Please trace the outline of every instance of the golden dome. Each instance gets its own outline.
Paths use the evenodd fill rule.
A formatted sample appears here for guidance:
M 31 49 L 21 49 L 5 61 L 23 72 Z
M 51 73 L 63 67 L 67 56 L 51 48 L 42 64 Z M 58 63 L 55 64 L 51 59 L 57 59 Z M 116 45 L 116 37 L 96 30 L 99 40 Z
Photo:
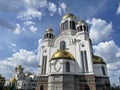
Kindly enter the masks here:
M 75 60 L 74 56 L 69 52 L 64 50 L 59 50 L 55 52 L 52 56 L 51 60 L 58 59 L 66 59 Z
M 10 81 L 11 83 L 15 83 L 16 81 L 16 79 L 15 78 L 11 78 Z
M 62 19 L 64 19 L 71 18 L 76 19 L 76 16 L 70 13 L 66 14 L 65 14 Z
M 48 32 L 52 32 L 53 31 L 52 28 L 49 28 L 45 31 Z
M 102 58 L 98 56 L 95 56 L 94 54 L 93 59 L 93 63 L 96 64 L 106 64 L 103 59 L 104 58 Z
M 53 33 L 53 29 L 52 28 L 48 28 L 45 32 L 46 33 Z
M 23 71 L 24 67 L 23 69 L 22 65 L 20 65 L 14 69 L 22 69 Z
M 81 20 L 80 21 L 79 20 L 77 24 L 82 25 L 86 25 L 87 26 L 88 25 L 85 21 Z

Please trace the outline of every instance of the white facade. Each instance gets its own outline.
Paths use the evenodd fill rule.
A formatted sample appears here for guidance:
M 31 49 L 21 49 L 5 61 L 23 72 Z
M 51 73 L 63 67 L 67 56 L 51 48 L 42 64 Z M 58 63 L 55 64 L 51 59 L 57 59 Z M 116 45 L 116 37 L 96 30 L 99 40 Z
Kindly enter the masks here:
M 77 20 L 76 16 L 75 16 L 72 14 L 68 14 L 64 15 L 61 22 L 60 23 L 60 31 L 59 35 L 56 35 L 56 37 L 52 28 L 49 28 L 45 31 L 44 36 L 44 40 L 42 45 L 40 49 L 39 48 L 40 55 L 39 79 L 40 82 L 38 82 L 37 90 L 43 90 L 44 86 L 45 88 L 45 90 L 85 90 L 86 85 L 87 86 L 91 89 L 89 90 L 101 90 L 105 84 L 109 85 L 109 77 L 108 77 L 106 64 L 101 57 L 97 56 L 94 55 L 92 49 L 92 44 L 91 40 L 89 36 L 88 25 L 85 21 L 81 20 Z M 89 84 L 86 82 L 90 82 Z M 44 81 L 46 82 L 41 82 Z M 101 83 L 98 82 L 100 81 Z M 78 83 L 80 84 L 75 84 Z M 86 79 L 87 77 L 87 81 Z
M 65 48 L 66 46 L 65 50 L 70 52 L 75 58 L 74 69 L 75 70 L 74 74 L 94 74 L 93 69 L 92 54 L 92 50 L 90 41 L 89 34 L 88 30 L 86 30 L 83 28 L 84 29 L 78 32 L 77 31 L 76 29 L 70 29 L 70 25 L 69 24 L 71 23 L 68 23 L 68 29 L 62 31 L 61 29 L 61 33 L 57 36 L 54 36 L 56 37 L 52 39 L 48 38 L 46 39 L 45 37 L 43 44 L 41 48 L 40 64 L 41 68 L 40 75 L 46 75 L 50 74 L 50 68 L 49 70 L 50 64 L 50 62 L 49 62 L 52 57 L 53 54 L 58 50 L 60 50 L 60 44 L 63 40 L 65 43 Z M 76 18 L 74 18 L 68 17 L 70 18 L 63 19 L 60 24 L 60 25 L 66 21 L 67 20 L 68 22 L 73 21 L 76 23 L 78 22 Z M 50 27 L 45 33 L 53 33 L 53 31 Z M 43 66 L 43 57 L 47 59 L 46 60 Z M 82 25 L 87 24 L 81 21 L 78 21 L 82 23 Z M 81 25 L 78 23 L 79 24 L 75 27 L 79 27 Z M 83 53 L 83 56 L 81 56 L 81 53 Z M 44 68 L 45 66 L 44 70 L 42 69 L 44 65 Z M 85 26 L 86 28 L 88 27 L 86 26 Z M 84 62 L 84 66 L 83 64 Z
M 9 81 L 8 79 L 5 83 L 5 86 L 9 86 L 9 85 L 13 86 L 13 85 L 17 88 L 15 89 L 26 90 L 35 90 L 37 82 L 37 76 L 35 74 L 28 72 L 24 72 L 24 68 L 20 65 L 17 67 L 16 67 L 14 72 L 13 75 Z

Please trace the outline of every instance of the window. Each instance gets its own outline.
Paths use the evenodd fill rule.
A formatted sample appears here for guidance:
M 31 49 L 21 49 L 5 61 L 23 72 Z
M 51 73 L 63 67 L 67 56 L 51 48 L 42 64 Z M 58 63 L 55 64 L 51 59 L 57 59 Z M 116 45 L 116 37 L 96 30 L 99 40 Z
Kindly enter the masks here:
M 75 29 L 75 23 L 76 22 L 72 21 L 72 29 Z
M 70 72 L 70 63 L 68 62 L 66 62 L 66 72 Z
M 82 65 L 83 72 L 85 72 L 85 65 L 84 62 L 85 64 L 84 60 L 83 51 L 81 51 L 81 53 Z
M 77 31 L 79 32 L 80 31 L 80 27 L 77 27 Z
M 65 21 L 63 28 L 64 26 L 64 30 L 67 30 L 68 28 L 68 21 Z
M 80 26 L 80 31 L 82 31 L 82 26 Z
M 44 86 L 42 85 L 40 85 L 40 90 L 44 90 Z
M 105 70 L 105 69 L 102 65 L 101 69 L 102 67 L 102 71 L 103 75 L 106 75 Z
M 84 31 L 88 30 L 87 29 L 85 25 L 83 25 Z
M 42 65 L 42 70 L 41 74 L 45 74 L 46 72 L 46 66 L 47 60 L 47 56 L 43 56 Z
M 64 23 L 62 23 L 61 25 L 61 29 L 63 32 L 64 28 Z
M 86 68 L 86 72 L 88 72 L 88 67 L 87 58 L 87 54 L 85 50 L 84 52 L 85 60 Z
M 75 29 L 75 21 L 70 21 L 70 29 Z
M 60 50 L 65 50 L 66 48 L 66 42 L 65 41 L 61 41 L 60 44 Z
M 88 72 L 88 68 L 87 57 L 87 52 L 85 51 L 81 51 L 81 55 L 82 63 L 83 72 Z

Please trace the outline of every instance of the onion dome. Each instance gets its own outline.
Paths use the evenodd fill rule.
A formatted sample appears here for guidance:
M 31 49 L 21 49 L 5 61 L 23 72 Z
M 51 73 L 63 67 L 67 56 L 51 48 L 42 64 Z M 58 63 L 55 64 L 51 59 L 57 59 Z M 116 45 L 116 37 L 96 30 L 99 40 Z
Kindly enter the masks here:
M 19 65 L 19 66 L 15 68 L 15 70 L 19 69 L 23 69 L 21 70 L 25 69 L 21 66 L 23 65 Z
M 85 21 L 81 20 L 79 21 L 78 21 L 77 25 L 83 25 L 88 26 L 88 25 Z
M 93 63 L 96 64 L 106 64 L 104 60 L 102 60 L 104 59 L 98 56 L 94 55 L 93 58 Z
M 88 25 L 85 21 L 82 20 L 78 21 L 78 22 L 76 26 L 78 32 L 83 31 L 88 31 Z
M 23 65 L 20 65 L 16 68 L 21 69 L 25 69 L 21 66 Z
M 65 14 L 62 19 L 63 20 L 69 18 L 70 18 L 76 19 L 76 16 L 70 13 L 66 14 Z
M 11 83 L 15 83 L 17 80 L 15 78 L 11 78 L 10 81 Z
M 44 33 L 53 33 L 53 29 L 51 28 L 47 28 L 46 32 Z
M 59 50 L 55 52 L 52 56 L 51 60 L 60 59 L 64 59 L 75 60 L 74 56 L 69 52 L 64 50 Z
M 44 39 L 48 39 L 46 38 L 53 39 L 55 36 L 52 28 L 48 28 L 45 32 L 44 37 Z

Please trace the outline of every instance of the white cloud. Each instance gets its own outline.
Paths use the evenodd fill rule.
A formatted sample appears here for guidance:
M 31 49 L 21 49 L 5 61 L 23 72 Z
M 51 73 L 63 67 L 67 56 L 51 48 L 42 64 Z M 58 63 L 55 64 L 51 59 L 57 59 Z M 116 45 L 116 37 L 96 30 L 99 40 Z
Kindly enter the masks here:
M 9 41 L 5 41 L 5 44 L 11 51 L 16 52 L 16 44 Z
M 35 18 L 41 19 L 42 15 L 42 12 L 39 11 L 35 9 L 31 8 L 27 9 L 27 10 L 20 13 L 17 17 L 18 19 L 25 20 L 31 20 Z
M 66 11 L 67 5 L 64 3 L 60 3 L 60 6 L 58 8 L 58 12 L 61 16 L 63 11 L 64 14 Z
M 36 33 L 37 29 L 36 27 L 32 25 L 31 27 L 30 25 L 30 31 L 33 31 L 31 32 Z
M 90 24 L 91 24 L 90 32 L 90 36 L 93 42 L 94 43 L 98 43 L 102 41 L 109 40 L 110 38 L 111 32 L 113 31 L 112 24 L 113 23 L 109 23 L 104 20 L 100 19 L 93 18 L 91 21 L 89 20 L 86 21 Z
M 53 15 L 53 14 L 57 12 L 57 8 L 55 4 L 51 2 L 49 2 L 48 6 L 49 4 L 48 9 L 51 13 L 50 14 L 52 17 Z
M 120 2 L 119 5 L 117 9 L 117 12 L 115 13 L 120 14 Z
M 40 61 L 37 60 L 37 56 L 34 52 L 25 50 L 26 49 L 21 49 L 20 51 L 13 54 L 12 57 L 7 58 L 3 60 L 0 60 L 0 64 L 1 68 L 0 73 L 4 76 L 8 78 L 10 78 L 10 77 L 13 73 L 14 68 L 19 65 L 22 64 L 25 68 L 25 69 L 29 71 L 36 72 L 37 70 L 38 62 Z
M 106 61 L 110 63 L 111 62 L 115 62 L 119 60 L 120 58 L 120 57 L 118 57 L 120 53 L 120 49 L 115 43 L 112 39 L 111 41 L 102 42 L 97 45 L 94 45 L 93 48 L 95 52 L 95 54 L 102 56 L 104 58 L 105 58 Z
M 32 25 L 36 24 L 32 21 L 27 21 L 23 23 L 26 25 Z
M 115 43 L 112 39 L 111 41 L 102 42 L 97 45 L 94 45 L 93 48 L 95 55 L 98 55 L 102 57 L 107 63 L 108 70 L 111 82 L 113 83 L 114 82 L 115 84 L 119 76 L 120 70 L 120 49 Z
M 19 35 L 22 31 L 21 26 L 18 24 L 16 24 L 16 26 L 14 30 L 13 29 L 13 33 Z
M 65 11 L 67 7 L 68 6 L 64 3 L 61 3 L 60 6 L 63 10 L 65 13 Z

